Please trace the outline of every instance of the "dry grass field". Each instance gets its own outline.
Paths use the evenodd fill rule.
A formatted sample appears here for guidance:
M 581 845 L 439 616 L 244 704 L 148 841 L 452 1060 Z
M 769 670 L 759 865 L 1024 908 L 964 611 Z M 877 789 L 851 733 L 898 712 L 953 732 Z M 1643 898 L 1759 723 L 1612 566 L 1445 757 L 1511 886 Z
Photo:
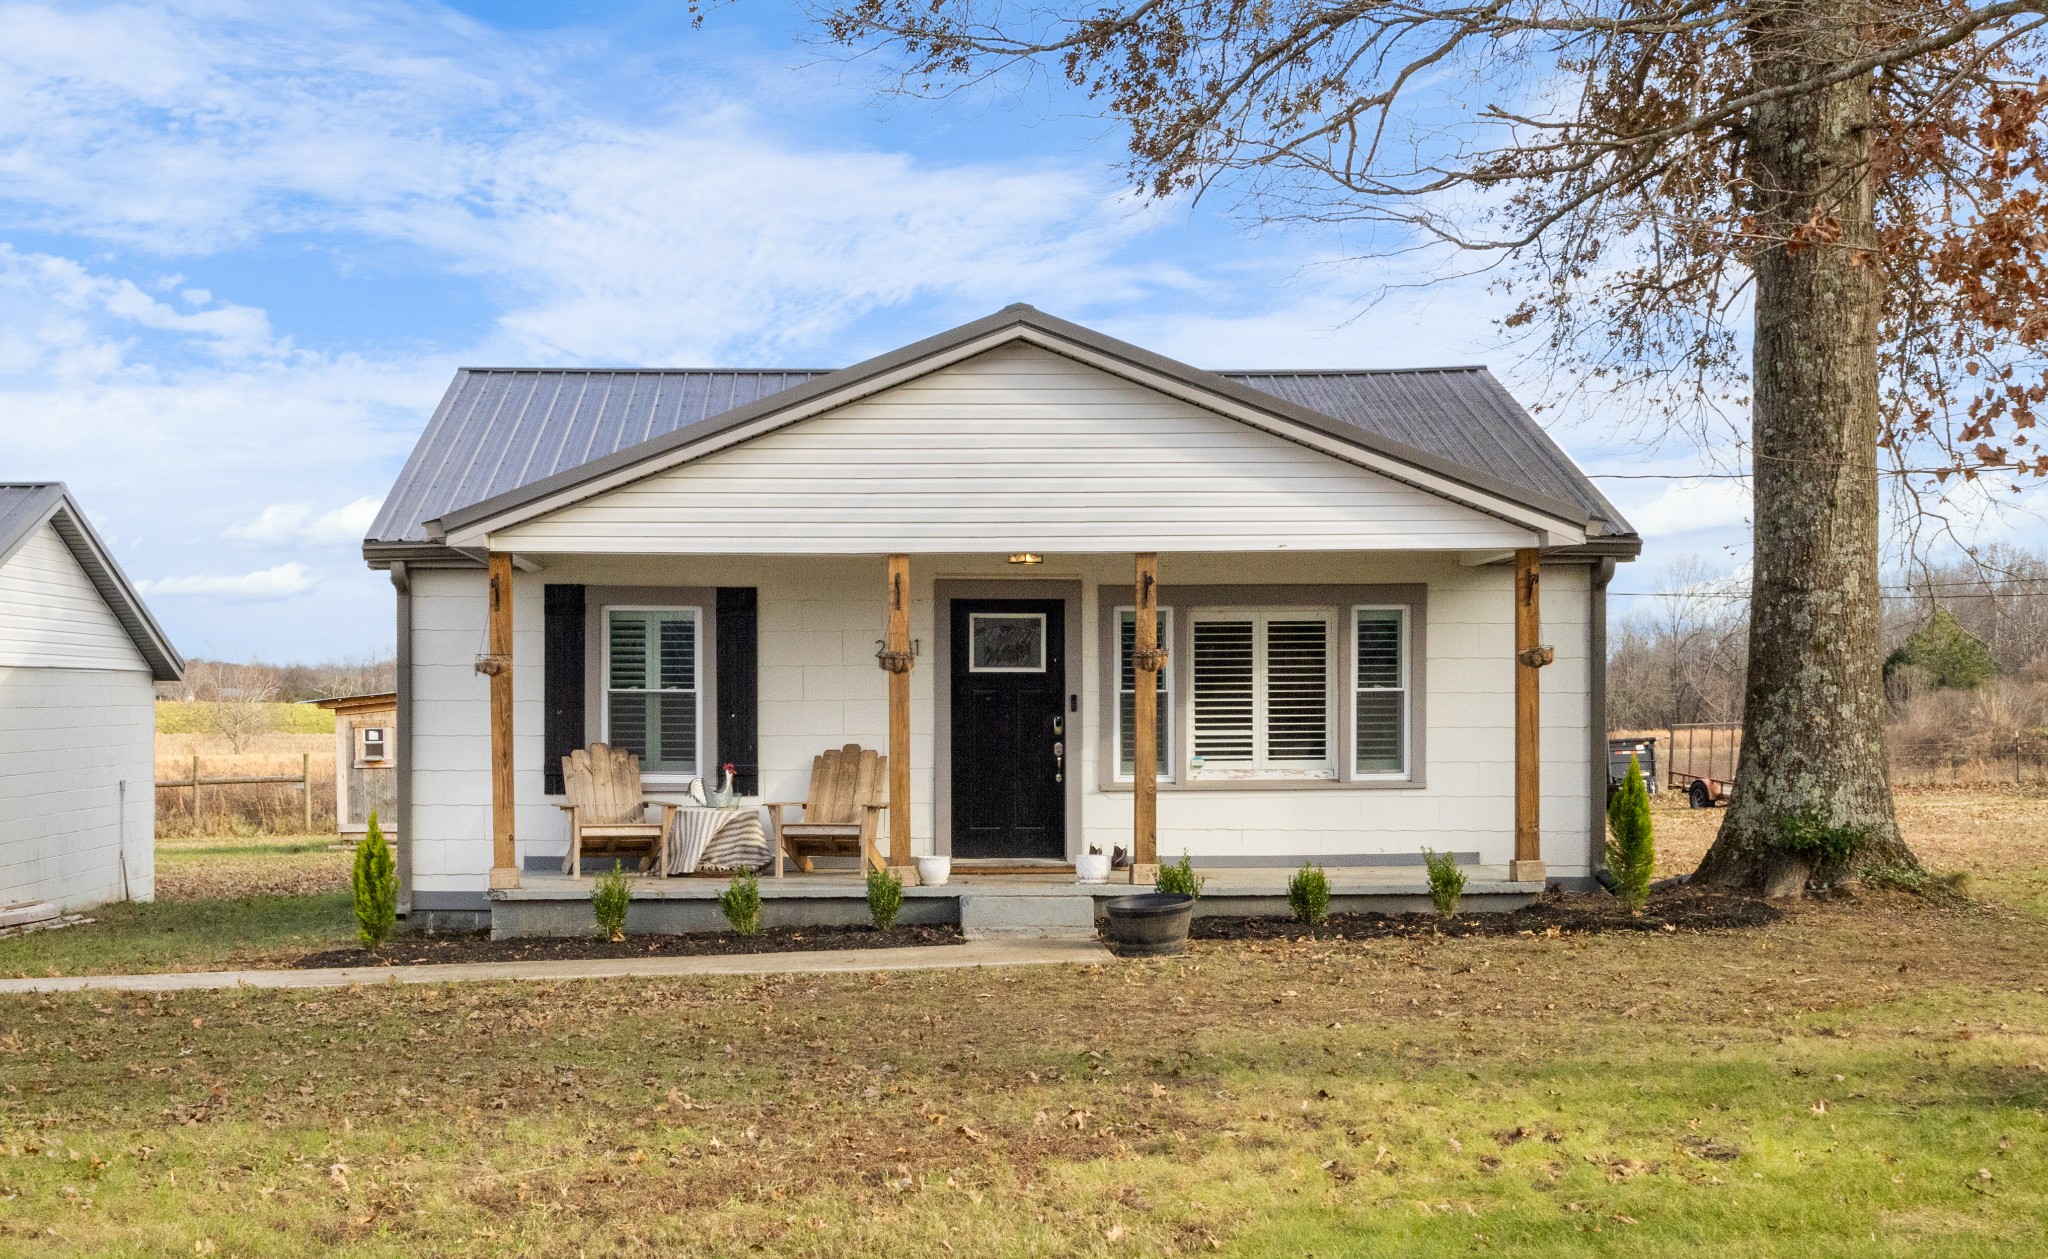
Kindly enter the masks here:
M 1758 931 L 1344 942 L 1197 942 L 1183 960 L 1020 971 L 126 996 L 0 997 L 0 1254 L 437 1255 L 1242 1255 L 2011 1256 L 2048 1250 L 2048 798 L 1917 791 L 1901 798 L 1908 834 L 1935 867 L 1973 871 L 1974 903 L 1932 904 L 1898 893 L 1803 905 Z M 165 852 L 195 890 L 230 891 L 281 859 L 212 846 Z M 1671 865 L 1701 850 L 1719 813 L 1658 812 Z M 320 903 L 345 924 L 343 897 L 251 897 L 245 903 Z M 217 930 L 238 901 L 203 900 Z
M 334 739 L 333 734 L 272 731 L 246 737 L 238 751 L 227 736 L 208 733 L 160 733 L 156 737 L 155 774 L 159 782 L 189 780 L 194 756 L 198 756 L 202 778 L 257 776 L 298 776 L 308 763 L 313 780 L 314 826 L 331 828 L 334 818 Z M 157 833 L 159 837 L 291 835 L 305 830 L 300 792 L 295 783 L 205 787 L 202 817 L 195 823 L 191 815 L 192 795 L 187 787 L 157 788 Z

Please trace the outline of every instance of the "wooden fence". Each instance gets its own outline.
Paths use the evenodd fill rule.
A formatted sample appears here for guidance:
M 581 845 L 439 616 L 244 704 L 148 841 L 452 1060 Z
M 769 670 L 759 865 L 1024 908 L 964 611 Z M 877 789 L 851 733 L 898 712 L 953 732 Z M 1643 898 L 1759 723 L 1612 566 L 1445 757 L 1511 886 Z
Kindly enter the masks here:
M 305 833 L 311 833 L 313 825 L 313 781 L 310 770 L 310 753 L 302 753 L 302 766 L 300 775 L 227 776 L 204 779 L 201 774 L 201 758 L 196 754 L 192 757 L 190 778 L 154 781 L 157 788 L 189 788 L 191 792 L 191 816 L 196 829 L 200 819 L 203 792 L 206 787 L 263 784 L 297 784 L 301 789 Z

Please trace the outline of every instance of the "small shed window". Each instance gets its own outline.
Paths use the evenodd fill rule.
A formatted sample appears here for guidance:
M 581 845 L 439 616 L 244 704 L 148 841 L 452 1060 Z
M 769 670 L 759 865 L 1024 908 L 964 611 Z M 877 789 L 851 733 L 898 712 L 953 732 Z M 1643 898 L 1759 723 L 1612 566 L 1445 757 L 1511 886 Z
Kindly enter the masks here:
M 679 775 L 699 774 L 701 614 L 697 608 L 606 608 L 605 613 L 605 727 L 607 743 L 634 752 L 646 772 Z
M 390 758 L 387 726 L 364 725 L 357 728 L 358 760 L 361 764 L 371 765 L 383 763 Z

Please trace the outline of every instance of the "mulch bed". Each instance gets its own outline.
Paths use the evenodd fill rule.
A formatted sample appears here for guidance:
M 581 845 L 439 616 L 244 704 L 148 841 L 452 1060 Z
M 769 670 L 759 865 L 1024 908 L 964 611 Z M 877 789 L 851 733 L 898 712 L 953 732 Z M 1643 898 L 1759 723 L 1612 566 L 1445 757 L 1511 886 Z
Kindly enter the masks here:
M 951 925 L 898 925 L 884 932 L 868 926 L 776 928 L 749 937 L 731 933 L 676 935 L 630 935 L 619 943 L 592 937 L 537 937 L 494 940 L 482 933 L 400 936 L 388 941 L 375 953 L 359 948 L 334 949 L 303 956 L 291 964 L 295 970 L 425 964 L 598 959 L 776 953 L 865 948 L 900 948 L 962 944 L 959 928 Z
M 1642 916 L 1629 916 L 1615 898 L 1603 892 L 1580 894 L 1551 893 L 1522 909 L 1510 913 L 1488 912 L 1466 914 L 1447 921 L 1430 914 L 1333 914 L 1315 929 L 1283 918 L 1195 917 L 1190 932 L 1192 938 L 1226 940 L 1289 939 L 1362 939 L 1428 936 L 1457 937 L 1586 934 L 1623 931 L 1663 933 L 1750 929 L 1776 922 L 1783 911 L 1761 900 L 1718 891 L 1680 887 L 1653 894 Z

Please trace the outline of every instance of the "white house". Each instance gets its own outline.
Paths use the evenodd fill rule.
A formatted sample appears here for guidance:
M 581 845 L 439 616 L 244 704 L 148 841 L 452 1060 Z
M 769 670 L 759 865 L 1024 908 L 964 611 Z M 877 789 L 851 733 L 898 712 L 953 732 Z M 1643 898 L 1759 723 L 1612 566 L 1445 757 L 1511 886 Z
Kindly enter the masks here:
M 42 904 L 69 911 L 119 899 L 153 898 L 155 682 L 179 679 L 184 665 L 62 483 L 0 484 L 0 907 Z
M 559 757 L 593 740 L 633 747 L 658 794 L 732 761 L 753 799 L 802 800 L 813 754 L 848 742 L 892 752 L 890 865 L 923 853 L 1056 869 L 1089 846 L 1132 848 L 1140 866 L 1181 856 L 1240 883 L 1314 859 L 1341 877 L 1419 892 L 1422 849 L 1449 851 L 1509 892 L 1588 879 L 1598 859 L 1605 774 L 1603 675 L 1606 583 L 1641 541 L 1608 502 L 1486 370 L 1204 372 L 1020 305 L 1015 307 L 841 371 L 465 369 L 456 376 L 375 522 L 364 553 L 399 589 L 399 834 L 414 914 L 477 916 L 555 877 L 566 844 Z M 1133 778 L 1138 695 L 1152 688 L 1160 734 L 1155 783 Z M 1163 668 L 1136 668 L 1137 606 L 1154 599 Z M 907 674 L 877 667 L 882 648 L 913 653 Z M 909 612 L 891 640 L 891 603 Z

